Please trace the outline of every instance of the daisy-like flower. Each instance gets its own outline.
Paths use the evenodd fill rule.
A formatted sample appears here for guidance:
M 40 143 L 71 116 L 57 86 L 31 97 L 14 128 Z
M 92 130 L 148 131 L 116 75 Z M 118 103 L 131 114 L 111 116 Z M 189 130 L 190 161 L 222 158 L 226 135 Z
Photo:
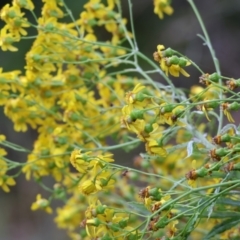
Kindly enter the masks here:
M 134 88 L 133 90 L 127 93 L 126 94 L 126 100 L 127 104 L 131 104 L 135 102 L 136 101 L 136 97 L 137 93 L 141 92 L 141 90 L 142 90 L 146 87 L 144 86 L 140 83 L 138 83 Z

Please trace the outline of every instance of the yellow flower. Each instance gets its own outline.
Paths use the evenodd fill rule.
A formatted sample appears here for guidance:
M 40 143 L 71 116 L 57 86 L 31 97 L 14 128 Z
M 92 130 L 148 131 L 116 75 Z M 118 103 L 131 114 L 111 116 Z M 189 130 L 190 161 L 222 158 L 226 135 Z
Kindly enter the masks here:
M 8 51 L 6 50 L 13 51 L 17 51 L 19 50 L 15 47 L 11 45 L 15 42 L 17 42 L 21 39 L 18 37 L 14 37 L 12 33 L 7 33 L 8 27 L 9 26 L 5 26 L 5 27 L 1 29 L 0 34 L 0 46 L 3 51 Z
M 79 185 L 79 188 L 80 192 L 86 195 L 92 194 L 96 192 L 97 190 L 97 188 L 93 181 L 94 180 L 87 180 L 85 181 Z M 99 185 L 98 186 L 99 188 Z
M 115 181 L 112 177 L 112 173 L 110 171 L 106 170 L 107 171 L 102 171 L 99 173 L 98 173 L 94 170 L 93 172 L 89 172 L 95 177 L 92 179 L 83 179 L 79 184 L 79 188 L 80 192 L 86 195 L 92 194 L 97 192 L 100 191 L 112 189 L 114 187 Z M 86 176 L 86 178 L 89 178 L 89 176 Z
M 157 155 L 162 157 L 166 157 L 167 156 L 167 152 L 166 149 L 159 145 L 159 143 L 154 139 L 149 139 L 146 144 L 145 147 L 146 147 L 146 151 L 150 154 Z
M 4 161 L 4 160 L 0 158 L 0 177 L 5 175 L 6 171 L 7 173 L 8 167 L 6 161 Z M 3 153 L 0 152 L 0 156 L 3 156 Z M 0 150 L 2 150 L 1 148 Z
M 231 104 L 227 103 L 222 103 L 221 106 L 223 110 L 224 115 L 226 115 L 226 116 L 228 120 L 228 121 L 233 123 L 235 122 L 230 112 L 230 110 L 237 110 L 239 109 L 239 105 L 234 102 L 234 103 Z M 237 108 L 235 108 L 231 109 L 231 105 L 235 106 L 233 105 L 236 104 Z
M 167 153 L 166 149 L 162 147 L 160 143 L 157 141 L 160 141 L 162 136 L 162 131 L 163 129 L 156 123 L 154 123 L 153 126 L 153 131 L 148 134 L 150 135 L 146 138 L 146 142 L 145 146 L 146 150 L 149 154 L 158 155 L 164 157 L 166 157 Z
M 159 62 L 161 68 L 164 73 L 168 76 L 170 72 L 170 74 L 175 77 L 179 77 L 180 73 L 185 76 L 187 77 L 191 76 L 181 67 L 183 67 L 191 65 L 190 61 L 183 57 L 177 57 L 171 49 L 163 50 L 165 49 L 164 45 L 158 45 L 157 48 L 157 52 L 154 52 L 153 56 L 155 61 Z
M 31 206 L 31 210 L 34 211 L 39 209 L 43 209 L 45 211 L 50 214 L 52 213 L 52 210 L 50 206 L 49 207 L 49 202 L 48 200 L 41 197 L 41 194 L 38 194 L 36 198 L 36 202 L 34 202 Z
M 13 5 L 19 6 L 20 8 L 24 8 L 32 11 L 34 9 L 34 5 L 31 0 L 13 0 Z
M 181 105 L 179 105 L 175 107 L 169 112 L 163 113 L 162 115 L 164 119 L 164 122 L 170 125 L 174 125 L 172 124 L 176 123 L 179 125 L 180 125 L 180 122 L 177 120 L 182 117 L 183 117 L 185 109 L 185 107 Z M 163 110 L 165 105 L 167 107 L 168 105 L 164 103 L 165 104 L 161 104 L 161 105 L 163 108 Z
M 8 186 L 8 185 L 11 186 L 15 185 L 16 183 L 14 179 L 13 178 L 6 175 L 5 175 L 1 177 L 0 178 L 0 187 L 4 190 L 2 191 L 9 192 L 10 192 L 10 190 Z
M 131 104 L 135 102 L 136 100 L 136 94 L 140 92 L 146 87 L 144 86 L 140 83 L 138 83 L 134 88 L 133 90 L 127 93 L 126 92 L 126 97 L 125 97 L 127 104 Z
M 168 0 L 154 0 L 153 5 L 154 3 L 154 13 L 158 15 L 160 19 L 163 19 L 164 15 L 164 13 L 168 15 L 171 15 L 173 13 L 173 9 L 170 5 L 170 1 Z
M 0 135 L 0 142 L 4 141 L 5 139 L 6 141 L 6 136 L 1 134 Z
M 42 9 L 42 16 L 46 17 L 47 18 L 51 17 L 62 18 L 64 16 L 64 12 L 58 7 L 58 1 L 60 4 L 60 1 L 52 0 L 43 0 L 43 2 L 45 2 Z
M 181 76 L 180 75 L 180 73 L 185 76 L 188 77 L 190 76 L 183 68 L 176 64 L 171 64 L 169 61 L 170 58 L 163 58 L 160 63 L 161 68 L 165 73 L 168 77 L 169 76 L 169 72 L 172 76 L 177 77 Z M 190 65 L 190 64 L 189 60 L 186 64 L 186 66 Z
M 169 72 L 172 76 L 177 77 L 179 77 L 180 73 L 186 77 L 187 77 L 191 76 L 182 68 L 178 65 L 172 64 L 169 68 Z M 188 62 L 187 66 L 190 65 L 190 62 Z M 167 72 L 166 75 L 168 75 Z
M 173 220 L 175 221 L 172 221 L 168 224 L 167 229 L 168 236 L 169 238 L 173 238 L 178 229 L 175 227 L 178 223 L 178 220 Z

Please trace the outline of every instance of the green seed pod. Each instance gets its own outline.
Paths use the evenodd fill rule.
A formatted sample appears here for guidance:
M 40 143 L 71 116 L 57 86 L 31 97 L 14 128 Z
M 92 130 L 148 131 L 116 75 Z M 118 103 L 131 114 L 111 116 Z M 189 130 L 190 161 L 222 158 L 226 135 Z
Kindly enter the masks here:
M 207 102 L 206 105 L 207 108 L 214 108 L 214 109 L 219 106 L 219 102 L 215 101 L 216 102 Z
M 178 57 L 174 55 L 175 56 L 173 56 L 169 58 L 168 59 L 168 63 L 171 64 L 175 64 L 175 65 L 179 64 L 179 58 Z
M 96 211 L 97 214 L 104 214 L 106 207 L 105 205 L 99 205 L 101 206 L 97 206 Z
M 209 80 L 213 81 L 214 82 L 218 82 L 220 78 L 219 74 L 218 73 L 214 73 L 210 75 L 209 76 Z
M 221 142 L 230 142 L 231 140 L 231 136 L 227 134 L 225 134 L 221 136 Z
M 167 48 L 167 49 L 163 51 L 163 56 L 166 57 L 171 57 L 174 53 L 174 52 L 171 48 Z
M 107 17 L 111 19 L 112 19 L 116 16 L 116 12 L 109 10 L 107 12 Z
M 145 125 L 144 131 L 147 133 L 149 133 L 153 131 L 153 129 L 152 124 L 148 123 Z
M 138 110 L 136 109 L 134 110 L 130 113 L 130 116 L 133 121 L 137 119 L 142 119 L 145 117 L 143 116 L 144 112 L 143 110 Z
M 101 223 L 101 221 L 97 218 L 93 218 L 95 219 L 90 219 L 90 221 L 88 223 L 96 227 L 98 227 Z
M 165 105 L 161 107 L 161 113 L 173 112 L 171 111 L 177 106 L 175 106 L 171 104 L 167 104 L 169 105 Z
M 15 11 L 14 10 L 10 10 L 7 14 L 8 17 L 11 18 L 15 18 L 17 15 Z
M 117 223 L 111 223 L 109 224 L 108 225 L 108 226 L 112 231 L 117 232 L 118 232 L 120 227 L 119 226 Z
M 240 85 L 240 79 L 236 79 L 238 80 L 235 80 L 236 86 L 239 87 Z
M 236 144 L 233 146 L 233 151 L 236 152 L 240 152 L 240 143 Z
M 201 177 L 201 178 L 206 176 L 208 173 L 208 169 L 207 169 L 204 167 L 201 168 L 197 170 L 196 171 L 197 177 Z
M 231 150 L 227 148 L 218 148 L 220 149 L 216 149 L 216 155 L 220 157 L 221 157 L 225 156 L 231 152 Z
M 149 190 L 149 194 L 152 198 L 152 199 L 156 201 L 160 201 L 162 197 L 162 194 L 159 188 L 153 188 Z
M 180 56 L 178 65 L 181 67 L 185 67 L 186 66 L 188 62 L 187 59 L 186 59 L 182 57 L 181 58 Z
M 138 92 L 135 97 L 136 100 L 140 102 L 142 102 L 145 98 L 145 94 L 142 92 Z
M 80 120 L 80 116 L 76 113 L 72 113 L 70 117 L 70 118 L 72 121 L 76 121 Z
M 236 102 L 232 102 L 234 103 L 229 104 L 228 109 L 231 110 L 235 110 L 235 111 L 240 109 L 240 104 Z
M 119 226 L 122 230 L 123 229 L 127 226 L 128 222 L 128 219 L 124 219 L 119 222 Z
M 55 30 L 56 28 L 54 24 L 50 22 L 45 25 L 45 29 L 46 31 L 50 31 L 50 32 Z

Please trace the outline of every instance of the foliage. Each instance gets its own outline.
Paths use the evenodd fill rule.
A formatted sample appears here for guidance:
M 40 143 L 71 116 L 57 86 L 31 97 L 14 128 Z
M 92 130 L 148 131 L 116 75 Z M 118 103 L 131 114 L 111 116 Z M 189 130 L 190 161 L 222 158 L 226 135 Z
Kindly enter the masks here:
M 0 146 L 28 152 L 27 162 L 23 163 L 8 159 L 4 148 L 0 148 L 0 187 L 6 192 L 10 192 L 10 187 L 16 184 L 14 179 L 19 175 L 9 176 L 9 170 L 16 168 L 25 175 L 27 180 L 33 179 L 46 190 L 46 196 L 36 195 L 36 201 L 31 205 L 32 210 L 43 209 L 49 214 L 56 210 L 55 221 L 58 227 L 66 229 L 71 239 L 163 239 L 209 239 L 213 237 L 217 239 L 236 239 L 240 236 L 239 227 L 239 206 L 240 134 L 239 129 L 234 123 L 233 111 L 239 110 L 240 106 L 239 95 L 234 90 L 240 86 L 240 80 L 221 76 L 219 64 L 202 20 L 193 0 L 188 0 L 202 28 L 203 34 L 202 39 L 209 49 L 215 65 L 215 72 L 207 73 L 190 59 L 177 51 L 158 44 L 151 60 L 139 51 L 135 37 L 131 5 L 129 0 L 130 20 L 131 32 L 127 28 L 127 21 L 122 15 L 120 0 L 89 0 L 83 7 L 82 11 L 76 20 L 64 0 L 43 1 L 41 16 L 36 16 L 33 2 L 29 0 L 15 0 L 3 7 L 0 14 L 5 26 L 1 29 L 0 46 L 3 51 L 18 51 L 14 43 L 27 39 L 34 39 L 32 46 L 26 55 L 25 71 L 15 70 L 5 72 L 0 68 L 0 105 L 3 106 L 5 115 L 13 122 L 15 131 L 26 132 L 29 128 L 36 129 L 38 135 L 32 150 L 29 151 L 6 140 L 5 135 L 0 135 Z M 135 149 L 141 143 L 145 144 L 145 153 L 140 153 L 134 160 L 133 168 L 114 163 L 114 157 L 111 151 L 118 149 L 129 151 Z M 201 86 L 193 85 L 189 92 L 176 88 L 170 77 L 190 76 L 187 70 L 194 67 L 199 71 Z M 154 0 L 154 13 L 162 19 L 164 14 L 171 15 L 173 11 L 170 0 Z M 43 179 L 50 175 L 55 181 L 54 187 L 43 185 Z M 63 206 L 52 210 L 52 202 L 57 199 L 62 200 Z M 166 84 L 154 81 L 152 73 L 159 75 Z M 101 31 L 105 31 L 110 36 L 108 40 L 101 40 Z M 31 21 L 24 16 L 27 10 L 31 13 L 35 21 Z M 36 36 L 28 36 L 28 27 L 36 30 Z M 148 70 L 144 70 L 140 62 L 148 65 Z M 230 122 L 224 125 L 224 119 Z

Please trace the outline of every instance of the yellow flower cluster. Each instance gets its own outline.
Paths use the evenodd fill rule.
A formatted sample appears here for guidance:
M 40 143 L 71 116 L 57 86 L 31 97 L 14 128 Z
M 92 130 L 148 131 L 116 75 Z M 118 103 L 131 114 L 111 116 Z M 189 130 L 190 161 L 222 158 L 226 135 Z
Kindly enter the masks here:
M 28 154 L 26 163 L 21 164 L 7 159 L 5 150 L 0 147 L 0 187 L 6 192 L 10 191 L 9 186 L 15 185 L 15 179 L 8 175 L 8 170 L 19 166 L 28 180 L 33 179 L 51 193 L 45 199 L 38 193 L 31 207 L 33 211 L 41 209 L 51 214 L 54 210 L 51 205 L 55 199 L 62 200 L 64 205 L 56 209 L 55 221 L 58 227 L 66 229 L 71 239 L 137 240 L 142 239 L 184 239 L 191 235 L 193 239 L 202 239 L 205 235 L 195 234 L 202 231 L 194 231 L 198 222 L 201 227 L 207 229 L 214 227 L 214 220 L 206 228 L 207 222 L 199 219 L 210 218 L 212 213 L 217 219 L 216 224 L 222 224 L 218 217 L 225 210 L 238 211 L 239 196 L 231 195 L 231 191 L 239 187 L 238 172 L 240 168 L 239 151 L 239 129 L 233 124 L 222 127 L 224 114 L 231 123 L 235 121 L 230 111 L 240 110 L 238 95 L 232 91 L 240 86 L 240 80 L 230 79 L 224 86 L 220 81 L 222 77 L 218 73 L 205 74 L 197 67 L 202 73 L 200 81 L 205 87 L 195 86 L 191 88 L 189 97 L 180 89 L 175 89 L 168 75 L 191 77 L 184 69 L 191 64 L 196 68 L 196 64 L 172 49 L 159 45 L 153 56 L 159 67 L 148 59 L 146 61 L 155 69 L 144 72 L 138 64 L 138 58 L 147 59 L 138 52 L 134 37 L 126 28 L 127 20 L 122 17 L 120 2 L 116 0 L 90 0 L 83 5 L 83 11 L 75 18 L 64 0 L 42 0 L 41 14 L 37 17 L 34 12 L 34 3 L 30 0 L 14 0 L 2 8 L 0 15 L 5 24 L 1 31 L 0 46 L 3 51 L 18 51 L 13 43 L 28 39 L 28 28 L 34 28 L 38 35 L 29 37 L 34 39 L 25 57 L 24 71 L 16 70 L 6 72 L 0 67 L 0 102 L 5 114 L 13 123 L 15 131 L 25 132 L 30 128 L 36 130 L 37 136 L 32 149 Z M 145 151 L 134 158 L 134 168 L 124 161 L 124 156 L 120 155 L 120 164 L 114 162 L 113 155 L 109 151 L 122 149 L 128 151 L 137 147 L 140 143 L 144 143 Z M 154 0 L 154 12 L 162 19 L 164 14 L 171 15 L 173 11 L 170 0 Z M 153 81 L 149 75 L 157 72 L 169 82 L 168 86 Z M 0 134 L 0 144 L 21 151 L 28 151 L 6 141 L 4 136 Z M 212 115 L 219 124 L 218 135 L 212 138 L 213 132 Z M 45 186 L 42 178 L 51 176 L 55 182 L 53 187 Z M 219 233 L 219 239 L 227 234 L 236 237 L 240 232 L 230 228 L 226 233 Z M 110 37 L 103 42 L 97 33 L 100 27 Z M 34 19 L 30 21 L 24 15 L 28 10 Z M 132 77 L 128 72 L 141 74 L 142 78 Z M 219 204 L 220 196 L 224 196 L 223 200 L 230 206 Z M 201 116 L 205 117 L 210 121 L 201 125 Z M 235 96 L 227 98 L 223 90 Z M 220 114 L 212 112 L 220 106 Z M 73 21 L 67 23 L 66 16 Z M 147 186 L 138 192 L 140 186 Z
M 83 176 L 80 181 L 79 184 L 79 188 L 81 193 L 88 195 L 103 190 L 108 190 L 112 188 L 114 186 L 115 180 L 113 177 L 113 173 L 108 169 L 107 168 L 106 163 L 112 162 L 114 161 L 112 158 L 112 154 L 99 155 L 95 156 L 90 152 L 82 153 L 81 154 L 81 150 L 76 150 L 72 152 L 71 158 L 70 160 L 72 164 L 79 172 L 83 174 Z
M 0 67 L 0 105 L 3 106 L 5 115 L 13 122 L 15 131 L 27 131 L 29 127 L 37 130 L 38 136 L 22 170 L 28 180 L 33 177 L 37 182 L 41 182 L 43 177 L 52 176 L 59 186 L 54 189 L 54 197 L 62 199 L 66 196 L 66 191 L 74 196 L 66 201 L 66 205 L 58 210 L 56 221 L 59 226 L 68 229 L 69 235 L 73 236 L 75 231 L 84 215 L 76 211 L 79 207 L 79 198 L 83 198 L 83 194 L 91 194 L 103 190 L 110 189 L 114 186 L 115 180 L 112 172 L 106 168 L 102 162 L 111 160 L 111 155 L 92 155 L 88 152 L 83 153 L 74 150 L 71 163 L 84 175 L 80 181 L 79 176 L 72 172 L 69 163 L 69 154 L 76 148 L 96 149 L 100 146 L 106 145 L 106 137 L 115 134 L 118 141 L 124 142 L 124 131 L 120 131 L 119 120 L 124 93 L 133 86 L 136 81 L 120 74 L 113 76 L 107 76 L 107 68 L 102 67 L 107 64 L 117 66 L 118 58 L 126 54 L 126 50 L 120 46 L 121 41 L 131 37 L 131 33 L 126 30 L 126 22 L 116 10 L 116 1 L 110 0 L 103 4 L 100 0 L 92 0 L 86 3 L 78 19 L 71 23 L 65 22 L 64 18 L 66 14 L 71 14 L 64 1 L 43 1 L 41 16 L 35 18 L 36 22 L 32 23 L 24 16 L 25 10 L 33 13 L 34 7 L 32 0 L 25 1 L 14 1 L 1 9 L 1 18 L 6 24 L 1 31 L 0 46 L 3 50 L 18 51 L 13 44 L 18 41 L 24 40 L 27 34 L 26 28 L 34 27 L 38 32 L 29 50 L 26 54 L 24 72 L 17 70 L 6 72 Z M 16 184 L 14 179 L 6 175 L 8 167 L 7 162 L 1 157 L 1 165 L 0 186 L 5 191 L 9 191 L 9 186 Z M 32 210 L 42 209 L 51 214 L 50 201 L 37 195 L 37 199 L 32 206 Z M 111 35 L 110 40 L 99 42 L 95 33 L 95 29 L 101 27 Z M 89 156 L 86 162 L 81 156 Z M 6 151 L 1 150 L 3 157 Z
M 4 190 L 2 191 L 8 192 L 10 191 L 9 186 L 12 186 L 16 184 L 15 179 L 11 177 L 6 174 L 8 170 L 8 165 L 4 157 L 7 153 L 6 152 L 3 148 L 0 148 L 0 187 Z M 3 135 L 0 135 L 0 144 L 7 138 Z
M 134 89 L 126 94 L 126 100 L 127 104 L 122 109 L 121 126 L 136 134 L 141 141 L 145 142 L 145 146 L 148 153 L 151 154 L 166 157 L 167 153 L 164 144 L 164 136 L 163 138 L 164 129 L 163 125 L 166 124 L 170 125 L 178 124 L 178 119 L 184 116 L 185 110 L 184 106 L 179 105 L 174 103 L 171 99 L 170 95 L 164 91 L 162 91 L 161 95 L 153 91 L 151 92 L 145 89 L 145 87 L 140 84 L 137 84 Z
M 12 5 L 8 4 L 4 6 L 1 10 L 0 14 L 0 18 L 5 22 L 5 26 L 1 29 L 0 40 L 0 46 L 3 51 L 7 51 L 8 50 L 13 51 L 17 51 L 18 49 L 12 45 L 15 41 L 16 42 L 20 41 L 21 37 L 27 35 L 27 31 L 24 29 L 30 27 L 28 20 L 24 17 L 25 13 L 21 11 L 21 7 L 32 11 L 34 8 L 33 4 L 31 0 L 25 1 L 17 1 L 17 0 L 12 2 Z

